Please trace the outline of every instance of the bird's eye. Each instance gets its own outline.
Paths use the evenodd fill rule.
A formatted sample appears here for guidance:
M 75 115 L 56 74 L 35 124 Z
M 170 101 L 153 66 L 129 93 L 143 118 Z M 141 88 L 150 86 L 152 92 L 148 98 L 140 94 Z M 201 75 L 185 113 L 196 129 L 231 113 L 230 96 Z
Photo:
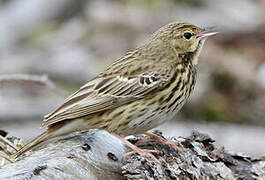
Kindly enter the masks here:
M 183 35 L 185 39 L 189 40 L 192 36 L 193 35 L 189 32 L 185 32 Z

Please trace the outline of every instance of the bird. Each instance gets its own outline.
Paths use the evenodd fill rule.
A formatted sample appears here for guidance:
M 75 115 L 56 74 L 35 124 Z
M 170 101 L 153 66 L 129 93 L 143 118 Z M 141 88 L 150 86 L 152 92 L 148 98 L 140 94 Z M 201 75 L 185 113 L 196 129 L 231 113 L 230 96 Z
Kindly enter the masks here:
M 65 99 L 64 103 L 49 114 L 45 116 L 41 127 L 47 127 L 46 131 L 20 149 L 13 157 L 17 158 L 26 152 L 32 149 L 41 143 L 56 137 L 66 135 L 73 132 L 85 131 L 93 129 L 105 130 L 119 137 L 126 143 L 126 141 L 123 137 L 130 135 L 135 135 L 144 133 L 152 138 L 153 134 L 146 132 L 173 118 L 176 114 L 186 102 L 194 89 L 197 77 L 197 71 L 198 57 L 207 38 L 218 33 L 205 28 L 201 28 L 193 24 L 186 22 L 172 22 L 162 27 L 152 34 L 148 40 L 142 45 L 124 55 L 116 60 L 103 71 L 89 81 L 74 93 Z M 137 152 L 144 154 L 149 152 L 142 150 L 127 142 L 131 148 Z

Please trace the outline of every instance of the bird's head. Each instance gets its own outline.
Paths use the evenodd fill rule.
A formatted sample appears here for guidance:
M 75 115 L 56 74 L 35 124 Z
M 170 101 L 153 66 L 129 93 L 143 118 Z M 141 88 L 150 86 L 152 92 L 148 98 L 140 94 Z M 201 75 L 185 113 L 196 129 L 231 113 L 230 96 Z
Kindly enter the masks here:
M 219 32 L 216 32 L 210 31 L 210 28 L 201 28 L 195 25 L 186 22 L 182 23 L 177 22 L 173 22 L 161 28 L 156 32 L 152 38 L 152 40 L 159 41 L 166 45 L 167 46 L 174 49 L 176 53 L 180 54 L 189 53 L 194 53 L 195 56 L 193 64 L 197 64 L 197 58 L 206 39 L 210 36 L 217 34 Z

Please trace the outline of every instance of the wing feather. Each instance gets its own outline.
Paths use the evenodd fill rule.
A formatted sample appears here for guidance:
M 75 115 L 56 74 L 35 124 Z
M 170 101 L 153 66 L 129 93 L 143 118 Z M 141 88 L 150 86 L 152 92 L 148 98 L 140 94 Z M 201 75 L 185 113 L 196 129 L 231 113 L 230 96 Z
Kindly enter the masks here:
M 158 78 L 156 74 L 156 81 L 148 80 L 146 79 L 154 79 L 154 73 L 147 76 L 147 74 L 140 74 L 139 76 L 132 78 L 123 78 L 119 76 L 112 77 L 107 80 L 104 78 L 93 80 L 91 80 L 95 82 L 89 82 L 68 98 L 66 100 L 61 106 L 51 113 L 45 116 L 44 121 L 42 127 L 48 126 L 54 123 L 64 120 L 77 118 L 89 115 L 90 114 L 114 108 L 123 104 L 142 98 L 151 91 L 159 87 L 162 81 L 166 79 Z M 153 81 L 148 84 L 146 82 Z
M 135 100 L 143 98 L 147 95 L 152 91 L 160 87 L 166 83 L 169 77 L 167 73 L 164 72 L 169 72 L 168 69 L 161 70 L 161 66 L 157 72 L 139 72 L 132 75 L 120 75 L 123 73 L 109 73 L 111 72 L 117 70 L 116 64 L 114 62 L 113 66 L 116 69 L 109 69 L 109 71 L 101 74 L 95 78 L 91 80 L 83 86 L 77 91 L 67 98 L 64 103 L 52 112 L 44 117 L 44 122 L 41 127 L 45 127 L 63 120 L 69 119 L 73 119 L 83 117 L 95 113 L 111 109 L 117 107 Z

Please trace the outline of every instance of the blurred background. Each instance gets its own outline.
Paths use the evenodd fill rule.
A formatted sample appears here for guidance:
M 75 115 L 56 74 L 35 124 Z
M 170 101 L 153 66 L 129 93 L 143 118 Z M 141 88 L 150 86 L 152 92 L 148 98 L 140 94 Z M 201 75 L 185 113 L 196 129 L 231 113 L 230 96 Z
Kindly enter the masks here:
M 187 21 L 203 27 L 216 26 L 221 33 L 206 42 L 199 61 L 199 73 L 195 91 L 189 101 L 173 120 L 158 128 L 167 136 L 188 136 L 192 130 L 196 130 L 207 133 L 215 139 L 220 146 L 224 146 L 228 150 L 246 153 L 252 155 L 265 155 L 265 58 L 265 0 L 259 0 L 132 0 L 44 0 L 0 0 L 0 129 L 7 130 L 9 134 L 29 140 L 41 133 L 44 130 L 39 129 L 43 116 L 62 103 L 65 97 L 71 94 L 87 81 L 102 70 L 113 61 L 142 43 L 155 31 L 162 26 L 173 21 Z

